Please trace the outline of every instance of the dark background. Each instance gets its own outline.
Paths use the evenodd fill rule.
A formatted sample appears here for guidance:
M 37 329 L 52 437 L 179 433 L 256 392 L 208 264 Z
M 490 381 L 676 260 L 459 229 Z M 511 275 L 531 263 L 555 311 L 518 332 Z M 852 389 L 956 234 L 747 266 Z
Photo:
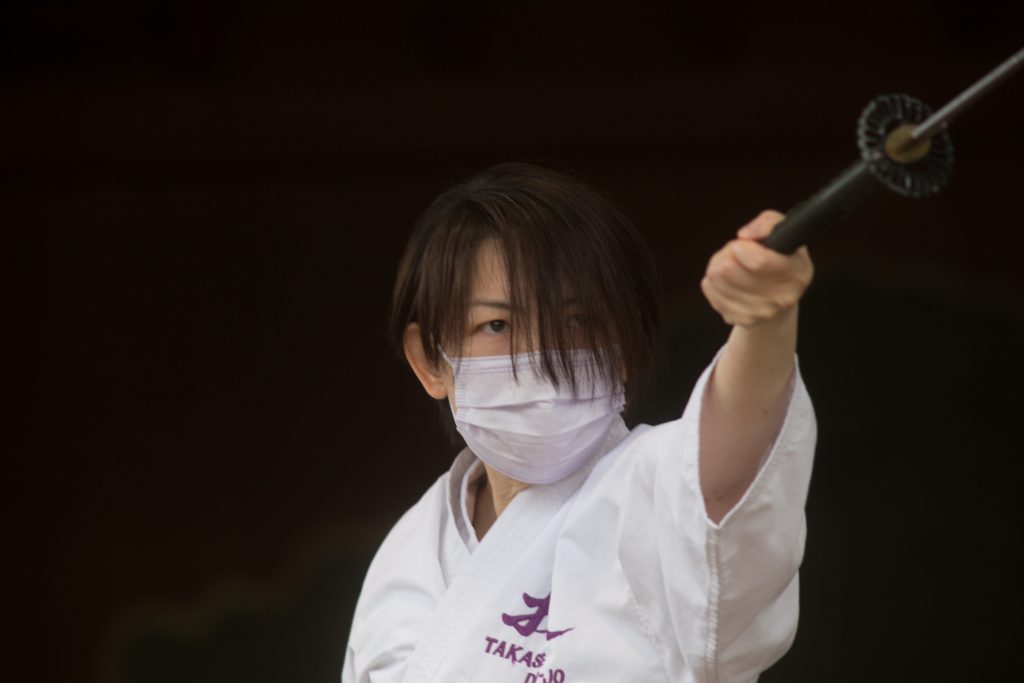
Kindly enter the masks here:
M 383 331 L 393 273 L 412 220 L 445 185 L 491 163 L 515 159 L 547 163 L 592 181 L 633 217 L 657 256 L 666 292 L 667 327 L 657 379 L 633 419 L 669 420 L 728 331 L 701 300 L 697 284 L 709 255 L 763 207 L 786 210 L 855 159 L 854 125 L 863 106 L 878 93 L 905 92 L 938 107 L 1024 44 L 1024 4 L 1017 2 L 794 3 L 572 2 L 457 0 L 403 3 L 14 0 L 0 14 L 0 169 L 8 242 L 5 384 L 12 387 L 6 506 L 7 660 L 29 680 L 139 683 L 161 681 L 337 681 L 351 612 L 365 566 L 389 526 L 447 466 L 452 453 L 434 423 L 434 408 L 387 346 Z M 1020 441 L 1024 292 L 1021 228 L 1024 75 L 1018 75 L 952 126 L 958 161 L 952 185 L 927 201 L 884 196 L 813 245 L 818 276 L 802 307 L 801 365 L 818 410 L 820 434 L 802 585 L 802 625 L 793 649 L 763 681 L 996 680 L 1012 677 L 1020 635 Z

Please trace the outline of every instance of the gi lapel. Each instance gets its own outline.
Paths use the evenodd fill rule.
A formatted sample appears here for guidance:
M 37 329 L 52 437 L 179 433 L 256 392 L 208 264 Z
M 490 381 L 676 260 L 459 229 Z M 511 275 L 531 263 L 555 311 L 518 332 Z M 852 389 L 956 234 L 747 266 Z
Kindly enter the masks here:
M 559 513 L 586 478 L 594 464 L 593 459 L 587 466 L 564 480 L 548 485 L 534 485 L 518 494 L 497 520 L 471 555 L 460 563 L 446 591 L 435 608 L 432 623 L 410 658 L 403 683 L 426 683 L 432 680 L 448 656 L 463 640 L 470 618 L 482 604 L 488 604 L 489 592 L 498 581 L 538 538 L 546 525 L 559 523 Z M 441 538 L 443 567 L 449 567 L 450 544 Z

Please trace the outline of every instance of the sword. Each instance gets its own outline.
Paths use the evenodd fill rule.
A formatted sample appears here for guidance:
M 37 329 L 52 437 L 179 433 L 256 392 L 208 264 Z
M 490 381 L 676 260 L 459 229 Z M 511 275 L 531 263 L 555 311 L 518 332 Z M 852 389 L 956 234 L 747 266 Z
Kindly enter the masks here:
M 953 145 L 947 129 L 950 123 L 965 110 L 1024 64 L 1024 49 L 1021 49 L 934 113 L 922 102 L 904 94 L 883 95 L 872 100 L 863 110 L 858 122 L 857 135 L 861 157 L 814 195 L 794 207 L 761 243 L 781 253 L 792 253 L 824 229 L 844 218 L 876 192 L 883 188 L 911 197 L 924 197 L 939 192 L 950 180 L 953 164 Z

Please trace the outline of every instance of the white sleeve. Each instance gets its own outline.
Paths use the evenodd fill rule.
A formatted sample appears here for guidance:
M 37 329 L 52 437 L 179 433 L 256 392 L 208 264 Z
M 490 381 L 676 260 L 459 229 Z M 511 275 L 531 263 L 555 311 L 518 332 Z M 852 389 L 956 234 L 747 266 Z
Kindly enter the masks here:
M 798 612 L 797 572 L 803 553 L 806 530 L 804 512 L 817 432 L 813 409 L 797 367 L 782 428 L 755 479 L 737 505 L 717 525 L 707 517 L 699 482 L 699 439 L 700 409 L 713 364 L 698 379 L 682 418 L 641 432 L 633 441 L 628 457 L 619 459 L 625 484 L 617 537 L 619 559 L 628 582 L 653 638 L 658 640 L 672 680 L 683 680 L 683 671 L 697 672 L 697 679 L 722 683 L 753 680 L 787 651 L 795 634 Z
M 341 683 L 357 683 L 354 656 L 354 652 L 351 646 L 347 647 L 341 674 Z

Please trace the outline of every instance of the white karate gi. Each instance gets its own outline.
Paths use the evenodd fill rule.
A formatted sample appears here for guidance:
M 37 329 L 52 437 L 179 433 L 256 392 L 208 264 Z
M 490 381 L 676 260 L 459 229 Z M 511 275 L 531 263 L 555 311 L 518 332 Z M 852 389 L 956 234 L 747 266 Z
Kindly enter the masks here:
M 483 468 L 467 449 L 395 526 L 372 561 L 356 610 L 342 674 L 342 683 L 472 682 L 476 683 L 717 682 L 751 681 L 786 652 L 795 634 L 798 612 L 798 571 L 805 540 L 804 506 L 812 465 L 816 428 L 812 406 L 797 370 L 783 426 L 757 476 L 741 500 L 718 525 L 707 518 L 698 478 L 698 418 L 710 367 L 700 376 L 681 419 L 653 427 L 641 425 L 630 432 L 620 420 L 611 431 L 604 452 L 576 474 L 551 485 L 534 485 L 518 494 L 478 544 L 470 521 L 467 486 Z

